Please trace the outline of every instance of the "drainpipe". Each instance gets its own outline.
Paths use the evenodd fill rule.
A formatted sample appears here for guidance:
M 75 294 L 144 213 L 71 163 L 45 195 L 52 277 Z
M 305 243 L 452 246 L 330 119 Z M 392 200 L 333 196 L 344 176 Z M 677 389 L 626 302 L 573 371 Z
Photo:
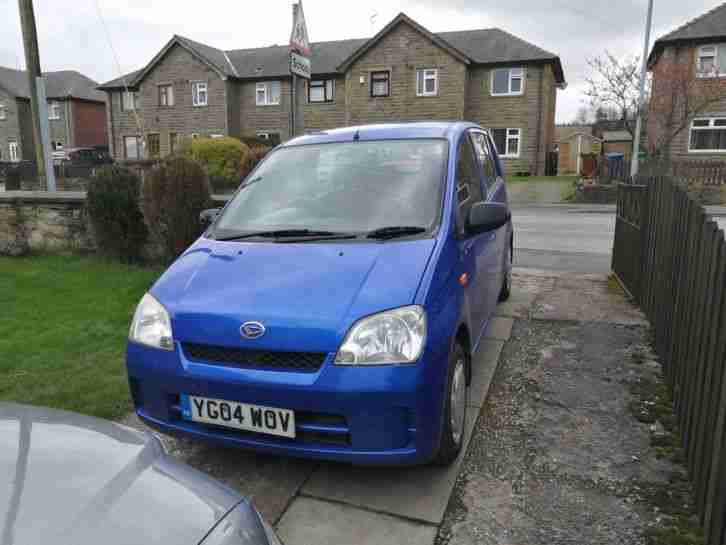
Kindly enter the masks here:
M 543 93 L 544 81 L 546 70 L 546 65 L 543 65 L 541 71 L 541 75 L 539 84 L 538 113 L 536 145 L 535 166 L 535 175 L 539 175 L 539 162 L 540 158 L 539 155 L 541 147 L 542 132 L 543 100 Z
M 581 153 L 582 135 L 578 135 L 578 141 L 577 160 L 577 164 L 576 173 L 578 176 L 581 175 Z

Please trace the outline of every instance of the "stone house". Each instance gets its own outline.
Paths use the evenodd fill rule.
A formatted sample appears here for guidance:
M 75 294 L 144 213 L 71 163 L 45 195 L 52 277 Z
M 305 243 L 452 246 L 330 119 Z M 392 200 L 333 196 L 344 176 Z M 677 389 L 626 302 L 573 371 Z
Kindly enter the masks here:
M 312 79 L 305 85 L 297 127 L 312 131 L 359 124 L 419 120 L 469 120 L 491 129 L 507 172 L 542 174 L 547 153 L 553 150 L 557 90 L 566 86 L 560 58 L 500 29 L 432 33 L 402 13 L 372 38 L 312 43 Z M 287 46 L 224 51 L 175 35 L 144 68 L 98 87 L 108 93 L 108 127 L 111 152 L 117 159 L 162 156 L 172 152 L 181 137 L 211 136 L 256 137 L 285 140 L 292 136 L 290 116 L 292 89 Z
M 671 97 L 688 96 L 688 109 L 684 105 L 686 101 L 681 97 L 675 106 L 676 114 L 674 118 L 685 127 L 678 132 L 664 151 L 671 159 L 705 159 L 726 160 L 726 4 L 722 4 L 664 36 L 656 41 L 648 59 L 648 66 L 653 78 L 648 129 L 651 150 L 669 134 L 675 134 L 675 130 L 669 131 L 663 105 L 673 104 Z
M 98 83 L 75 71 L 44 72 L 48 102 L 49 125 L 51 145 L 54 150 L 59 150 L 77 147 L 107 146 L 105 94 L 97 90 Z M 26 72 L 0 66 L 0 161 L 18 161 L 35 159 L 28 76 Z

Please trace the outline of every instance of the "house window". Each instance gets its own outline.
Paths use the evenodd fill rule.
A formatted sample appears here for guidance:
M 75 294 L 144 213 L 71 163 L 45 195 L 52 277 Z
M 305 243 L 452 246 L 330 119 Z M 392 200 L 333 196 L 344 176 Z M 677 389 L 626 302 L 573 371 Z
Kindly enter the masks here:
M 160 134 L 147 134 L 147 150 L 149 158 L 158 158 L 160 155 Z
M 0 104 L 0 120 L 5 120 L 6 118 L 6 109 L 4 105 L 2 104 Z
M 521 129 L 509 128 L 504 129 L 492 129 L 491 134 L 500 157 L 507 158 L 517 158 L 520 156 L 521 144 Z
M 172 154 L 174 153 L 177 146 L 178 136 L 179 135 L 175 132 L 170 132 L 169 135 L 169 153 Z
M 49 119 L 52 120 L 56 120 L 60 119 L 60 104 L 57 102 L 51 102 L 49 105 Z
M 158 85 L 158 105 L 161 107 L 169 107 L 174 106 L 174 99 L 173 86 L 169 84 Z
M 138 101 L 138 93 L 130 91 L 124 91 L 122 95 L 121 107 L 122 111 L 131 111 L 136 110 Z
M 691 128 L 689 147 L 689 152 L 696 153 L 721 153 L 726 152 L 726 118 L 702 118 L 693 120 Z
M 417 71 L 417 90 L 416 92 L 417 96 L 435 96 L 438 91 L 438 77 L 436 69 L 421 69 Z
M 370 91 L 371 97 L 386 97 L 390 96 L 390 71 L 377 71 L 371 73 L 370 78 L 371 84 Z
M 126 159 L 138 159 L 141 157 L 141 153 L 142 145 L 141 138 L 137 136 L 125 136 L 124 139 L 124 150 Z
M 208 84 L 205 82 L 193 82 L 192 85 L 192 101 L 194 107 L 208 106 Z
M 279 105 L 281 96 L 281 85 L 280 81 L 272 81 L 270 82 L 258 82 L 256 85 L 256 106 L 262 106 Z
M 698 77 L 703 78 L 726 76 L 726 45 L 707 45 L 702 46 L 697 49 L 696 69 Z
M 20 160 L 18 147 L 18 143 L 16 142 L 9 142 L 9 158 L 11 162 L 17 162 Z
M 334 80 L 330 79 L 325 80 L 311 80 L 308 87 L 308 101 L 311 103 L 333 102 L 334 98 Z
M 513 96 L 522 95 L 524 91 L 524 68 L 503 68 L 491 70 L 491 94 L 494 96 Z

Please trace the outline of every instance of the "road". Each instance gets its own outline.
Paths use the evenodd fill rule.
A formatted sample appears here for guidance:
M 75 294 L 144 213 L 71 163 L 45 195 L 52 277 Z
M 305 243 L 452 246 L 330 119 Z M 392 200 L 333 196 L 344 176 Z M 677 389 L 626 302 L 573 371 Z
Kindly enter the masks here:
M 568 205 L 552 206 L 530 205 L 514 205 L 512 209 L 515 232 L 515 267 L 590 273 L 608 272 L 610 268 L 611 253 L 614 235 L 615 217 L 614 206 L 596 206 Z

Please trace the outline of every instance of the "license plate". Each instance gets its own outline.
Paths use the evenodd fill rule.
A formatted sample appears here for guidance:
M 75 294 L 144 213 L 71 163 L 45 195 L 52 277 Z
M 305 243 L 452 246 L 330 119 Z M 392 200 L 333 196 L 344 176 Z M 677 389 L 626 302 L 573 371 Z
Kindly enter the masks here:
M 195 422 L 215 425 L 237 429 L 291 438 L 295 438 L 295 417 L 294 412 L 289 410 L 216 399 L 185 395 L 181 395 L 181 402 L 183 419 Z

